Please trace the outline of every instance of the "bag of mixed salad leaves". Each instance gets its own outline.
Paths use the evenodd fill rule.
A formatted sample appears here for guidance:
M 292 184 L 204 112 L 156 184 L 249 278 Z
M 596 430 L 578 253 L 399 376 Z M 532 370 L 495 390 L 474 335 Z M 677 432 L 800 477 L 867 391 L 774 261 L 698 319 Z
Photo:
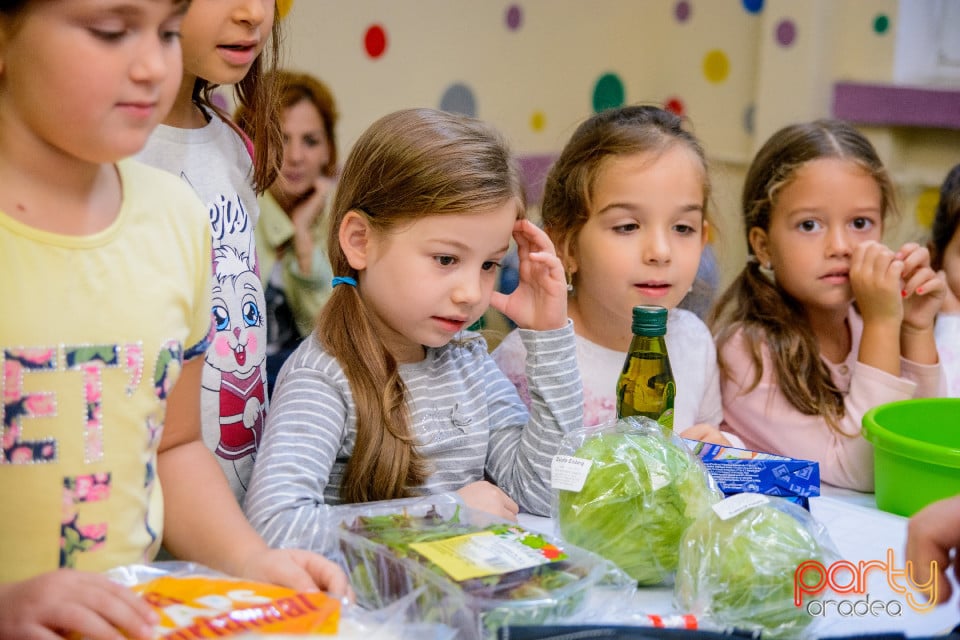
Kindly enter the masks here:
M 574 430 L 565 436 L 552 463 L 553 517 L 562 540 L 599 554 L 615 562 L 640 585 L 653 585 L 669 581 L 677 566 L 680 540 L 683 533 L 699 514 L 721 499 L 722 495 L 701 461 L 690 452 L 679 437 L 665 430 L 653 420 L 642 417 L 630 417 L 601 425 Z
M 593 554 L 482 512 L 471 510 L 449 494 L 420 498 L 341 506 L 332 512 L 339 521 L 340 553 L 360 605 L 377 609 L 418 590 L 419 616 L 424 620 L 444 623 L 459 630 L 458 638 L 476 639 L 493 637 L 499 627 L 508 624 L 539 624 L 567 619 L 582 609 L 591 588 L 615 575 L 622 575 L 613 564 Z
M 805 509 L 783 498 L 751 493 L 733 495 L 705 512 L 688 528 L 681 541 L 680 560 L 674 590 L 675 604 L 719 626 L 761 633 L 764 638 L 809 638 L 815 630 L 814 620 L 803 604 L 795 604 L 795 581 L 798 567 L 807 561 L 819 562 L 824 568 L 840 556 L 824 527 Z M 811 580 L 818 574 L 803 572 Z

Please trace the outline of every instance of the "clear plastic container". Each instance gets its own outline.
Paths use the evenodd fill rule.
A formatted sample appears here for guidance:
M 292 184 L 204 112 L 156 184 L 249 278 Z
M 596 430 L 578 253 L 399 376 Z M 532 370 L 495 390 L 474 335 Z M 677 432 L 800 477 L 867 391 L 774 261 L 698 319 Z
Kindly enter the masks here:
M 363 504 L 336 510 L 340 552 L 360 605 L 375 610 L 418 590 L 417 603 L 420 620 L 456 627 L 459 639 L 476 640 L 494 637 L 498 628 L 507 625 L 535 625 L 565 620 L 581 611 L 592 588 L 604 583 L 608 587 L 630 589 L 629 579 L 611 563 L 596 555 L 465 506 L 450 496 L 433 496 L 424 498 Z

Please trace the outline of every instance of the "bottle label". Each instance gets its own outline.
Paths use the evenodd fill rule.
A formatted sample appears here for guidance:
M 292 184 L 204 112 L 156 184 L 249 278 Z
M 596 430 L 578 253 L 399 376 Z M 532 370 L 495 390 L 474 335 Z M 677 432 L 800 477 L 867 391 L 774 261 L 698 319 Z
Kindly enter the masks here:
M 564 455 L 557 455 L 552 459 L 551 470 L 551 485 L 553 489 L 581 492 L 593 462 L 592 460 Z
M 666 430 L 672 430 L 673 428 L 674 410 L 671 408 L 664 411 L 659 417 L 656 421 Z

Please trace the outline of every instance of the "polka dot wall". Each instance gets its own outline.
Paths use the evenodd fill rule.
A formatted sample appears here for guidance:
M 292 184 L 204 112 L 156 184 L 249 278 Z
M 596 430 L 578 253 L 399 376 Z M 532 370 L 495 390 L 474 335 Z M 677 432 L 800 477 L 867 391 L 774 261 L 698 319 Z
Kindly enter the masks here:
M 826 12 L 819 4 L 780 0 L 531 0 L 472 2 L 468 0 L 420 0 L 403 4 L 388 0 L 285 0 L 280 4 L 285 23 L 288 66 L 315 73 L 333 87 L 342 115 L 339 133 L 345 151 L 372 120 L 397 108 L 426 105 L 487 119 L 505 133 L 532 171 L 542 173 L 578 123 L 595 111 L 632 103 L 655 103 L 686 117 L 719 170 L 715 180 L 722 217 L 732 220 L 730 237 L 736 237 L 736 197 L 744 168 L 762 140 L 788 121 L 829 116 L 832 83 L 839 78 L 881 81 L 890 79 L 898 0 L 835 0 Z

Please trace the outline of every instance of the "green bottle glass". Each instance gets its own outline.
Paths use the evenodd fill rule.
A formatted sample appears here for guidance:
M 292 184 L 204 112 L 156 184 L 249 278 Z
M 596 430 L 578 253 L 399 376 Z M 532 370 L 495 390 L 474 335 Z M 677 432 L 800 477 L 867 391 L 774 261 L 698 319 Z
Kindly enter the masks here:
M 634 307 L 632 327 L 633 337 L 617 385 L 617 417 L 646 416 L 656 421 L 665 428 L 672 431 L 675 393 L 675 383 L 670 364 L 665 340 L 667 311 L 664 307 L 648 305 Z

